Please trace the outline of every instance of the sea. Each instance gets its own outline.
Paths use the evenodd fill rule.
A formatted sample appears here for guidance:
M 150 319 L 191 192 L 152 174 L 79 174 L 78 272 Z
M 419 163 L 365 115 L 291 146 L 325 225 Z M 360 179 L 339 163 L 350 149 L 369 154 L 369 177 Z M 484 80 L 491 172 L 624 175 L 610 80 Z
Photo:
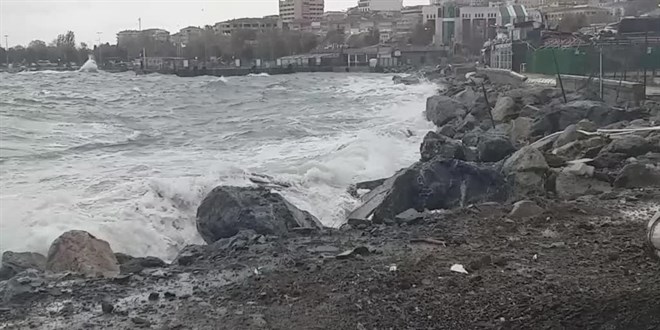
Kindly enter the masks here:
M 203 244 L 195 225 L 196 209 L 209 191 L 219 185 L 254 186 L 250 178 L 259 177 L 286 186 L 279 190 L 289 201 L 319 218 L 327 226 L 341 226 L 350 210 L 360 204 L 345 191 L 351 183 L 386 177 L 419 160 L 419 143 L 432 126 L 423 116 L 426 98 L 436 92 L 437 86 L 427 82 L 410 86 L 393 84 L 391 74 L 307 73 L 271 76 L 262 74 L 239 77 L 204 77 L 186 78 L 155 74 L 147 75 L 45 71 L 9 74 L 0 72 L 0 250 L 46 252 L 54 239 L 67 230 L 84 230 L 109 242 L 114 251 L 137 256 L 156 256 L 170 261 L 187 244 Z

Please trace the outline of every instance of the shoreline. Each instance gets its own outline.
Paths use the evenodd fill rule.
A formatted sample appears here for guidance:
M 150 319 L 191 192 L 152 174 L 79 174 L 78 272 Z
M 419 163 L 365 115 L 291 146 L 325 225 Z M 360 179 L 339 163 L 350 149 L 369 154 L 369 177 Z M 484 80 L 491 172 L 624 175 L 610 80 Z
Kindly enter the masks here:
M 356 184 L 354 193 L 366 203 L 354 211 L 341 229 L 317 228 L 307 223 L 300 228 L 266 233 L 260 228 L 237 227 L 235 236 L 217 239 L 210 234 L 211 244 L 185 247 L 172 263 L 116 254 L 119 275 L 96 279 L 65 272 L 48 272 L 16 269 L 16 274 L 1 284 L 0 324 L 7 327 L 72 328 L 258 329 L 313 329 L 432 328 L 447 329 L 502 328 L 596 328 L 607 325 L 617 328 L 652 328 L 660 325 L 660 276 L 660 264 L 645 243 L 646 224 L 660 209 L 660 132 L 653 130 L 660 120 L 660 106 L 649 101 L 640 107 L 618 108 L 572 92 L 564 104 L 556 87 L 512 87 L 486 83 L 487 102 L 478 82 L 447 79 L 446 90 L 427 100 L 426 115 L 438 128 L 428 133 L 420 147 L 421 161 L 385 180 Z M 625 130 L 625 136 L 597 132 L 598 128 Z M 466 273 L 450 270 L 459 263 Z

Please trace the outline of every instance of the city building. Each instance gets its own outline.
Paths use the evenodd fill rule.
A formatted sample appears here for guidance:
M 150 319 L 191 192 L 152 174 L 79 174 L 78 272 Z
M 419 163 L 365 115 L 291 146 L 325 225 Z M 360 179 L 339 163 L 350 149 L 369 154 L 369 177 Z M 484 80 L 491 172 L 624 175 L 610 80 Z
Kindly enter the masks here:
M 180 30 L 175 36 L 172 41 L 177 44 L 186 45 L 190 43 L 190 41 L 201 36 L 204 30 L 198 27 L 190 26 Z
M 358 0 L 358 9 L 362 12 L 390 11 L 400 11 L 403 7 L 403 0 Z
M 614 17 L 608 8 L 594 7 L 583 5 L 561 8 L 548 8 L 545 13 L 548 22 L 553 23 L 559 23 L 564 17 L 571 16 L 584 16 L 587 20 L 586 24 L 608 23 L 614 21 Z
M 280 18 L 285 25 L 292 23 L 295 21 L 318 21 L 322 20 L 324 12 L 324 0 L 279 0 L 279 14 Z
M 146 29 L 141 31 L 141 35 L 152 38 L 157 41 L 164 42 L 165 42 L 169 41 L 170 35 L 170 33 L 163 29 L 154 28 L 150 29 Z
M 524 6 L 518 5 L 506 5 L 498 7 L 462 7 L 459 11 L 459 18 L 456 23 L 455 35 L 458 36 L 456 42 L 461 44 L 469 50 L 474 53 L 478 52 L 486 41 L 495 38 L 497 26 L 502 27 L 511 24 L 528 21 L 528 14 Z
M 276 29 L 282 27 L 278 16 L 273 17 L 255 18 L 239 18 L 217 23 L 213 27 L 215 33 L 225 35 L 230 35 L 237 30 L 257 30 L 255 31 L 263 32 Z
M 440 5 L 425 6 L 424 11 L 426 22 L 431 22 L 435 28 L 433 43 L 438 46 L 447 45 L 453 45 L 455 41 L 455 36 L 457 23 L 460 10 L 454 3 L 446 2 Z
M 125 46 L 139 41 L 140 37 L 152 38 L 157 41 L 166 42 L 170 40 L 170 34 L 167 30 L 153 28 L 155 29 L 146 29 L 141 31 L 135 30 L 129 30 L 121 31 L 117 33 L 117 45 L 121 46 Z
M 423 6 L 419 5 L 420 6 L 416 6 L 404 7 L 401 11 L 401 17 L 397 25 L 399 33 L 409 33 L 413 31 L 417 25 L 423 23 Z
M 126 45 L 134 41 L 138 40 L 141 34 L 141 32 L 137 30 L 124 30 L 126 31 L 121 31 L 117 33 L 117 45 L 121 47 Z
M 516 3 L 523 6 L 527 9 L 534 9 L 538 8 L 543 7 L 546 5 L 546 0 L 517 0 Z
M 588 5 L 590 0 L 546 0 L 545 6 L 552 7 L 571 7 L 581 5 Z

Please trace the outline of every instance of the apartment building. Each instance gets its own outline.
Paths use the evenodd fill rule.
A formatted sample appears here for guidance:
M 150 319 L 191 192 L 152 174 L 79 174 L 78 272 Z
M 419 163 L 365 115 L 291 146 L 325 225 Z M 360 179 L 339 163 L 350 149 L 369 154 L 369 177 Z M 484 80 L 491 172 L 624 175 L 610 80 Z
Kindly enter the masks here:
M 417 6 L 404 7 L 401 11 L 401 17 L 398 23 L 398 33 L 409 33 L 413 31 L 417 25 L 423 23 L 423 6 L 419 5 Z
M 578 6 L 557 8 L 550 8 L 545 12 L 548 22 L 555 23 L 559 23 L 565 16 L 585 16 L 588 24 L 607 23 L 614 21 L 614 17 L 612 13 L 609 9 L 600 7 L 594 7 L 583 5 Z
M 170 40 L 170 33 L 163 29 L 151 28 L 153 29 L 137 30 L 129 30 L 121 31 L 117 33 L 117 43 L 119 46 L 123 46 L 139 40 L 140 37 L 146 37 L 151 38 L 157 41 L 166 42 Z
M 287 25 L 296 21 L 321 21 L 324 13 L 324 0 L 279 0 L 279 15 L 282 22 Z
M 403 0 L 358 0 L 358 9 L 362 12 L 390 11 L 400 11 L 403 7 Z
M 217 23 L 215 24 L 213 28 L 216 34 L 229 35 L 238 30 L 255 30 L 259 32 L 263 32 L 276 29 L 281 27 L 281 22 L 278 16 L 273 17 L 271 16 L 260 18 L 244 18 L 234 19 Z

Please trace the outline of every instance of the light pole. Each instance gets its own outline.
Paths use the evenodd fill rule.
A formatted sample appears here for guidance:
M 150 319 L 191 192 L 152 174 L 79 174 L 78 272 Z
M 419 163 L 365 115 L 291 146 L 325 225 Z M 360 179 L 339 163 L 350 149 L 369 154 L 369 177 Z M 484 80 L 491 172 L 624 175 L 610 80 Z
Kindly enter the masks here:
M 103 65 L 102 64 L 102 55 L 101 42 L 101 38 L 102 32 L 97 32 L 98 39 L 98 43 L 99 59 L 99 64 Z
M 9 67 L 9 54 L 8 39 L 8 35 L 4 35 L 5 41 L 5 45 L 6 59 L 6 63 L 8 69 Z

